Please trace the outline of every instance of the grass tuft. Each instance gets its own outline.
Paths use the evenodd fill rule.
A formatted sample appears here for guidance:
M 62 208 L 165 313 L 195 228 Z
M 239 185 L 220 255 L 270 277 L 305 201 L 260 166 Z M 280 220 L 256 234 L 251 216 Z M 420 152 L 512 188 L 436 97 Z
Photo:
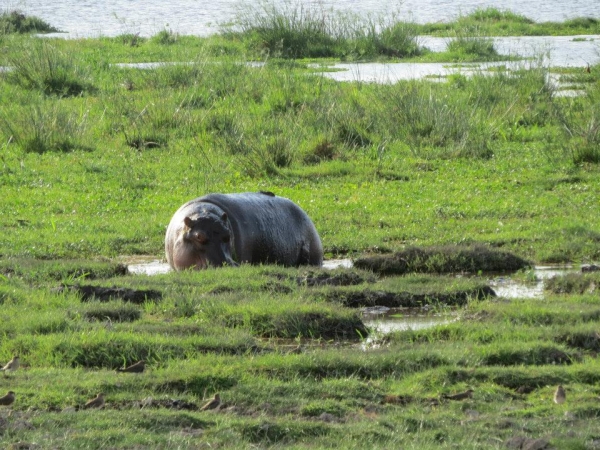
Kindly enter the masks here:
M 239 31 L 228 33 L 231 38 L 240 38 L 246 40 L 254 51 L 270 57 L 293 58 L 310 58 L 337 57 L 348 59 L 374 58 L 379 56 L 396 57 L 417 56 L 423 51 L 418 44 L 416 27 L 409 23 L 398 22 L 395 17 L 361 18 L 350 14 L 326 10 L 321 6 L 309 6 L 299 3 L 286 3 L 282 6 L 267 2 L 261 4 L 261 8 L 243 11 L 240 16 L 237 23 Z
M 56 103 L 52 105 L 41 103 L 30 106 L 15 117 L 9 116 L 0 111 L 0 130 L 10 137 L 10 141 L 15 143 L 26 153 L 44 154 L 50 152 L 64 153 L 79 150 L 89 151 L 90 149 L 85 135 L 88 124 L 87 110 L 78 114 L 64 108 L 62 103 Z
M 0 35 L 4 34 L 25 33 L 45 33 L 58 32 L 60 31 L 41 19 L 34 16 L 28 16 L 19 10 L 5 11 L 0 16 Z
M 425 273 L 456 273 L 467 272 L 471 273 L 488 272 L 498 272 L 515 271 L 531 267 L 531 263 L 520 257 L 507 252 L 490 249 L 481 245 L 474 246 L 445 246 L 425 248 L 411 247 L 390 255 L 381 255 L 362 257 L 355 260 L 354 265 L 360 269 L 371 270 L 377 273 L 385 275 L 394 274 L 398 275 L 412 272 Z
M 81 65 L 72 52 L 63 52 L 46 40 L 37 38 L 24 41 L 20 52 L 9 57 L 9 63 L 12 69 L 7 76 L 9 81 L 25 89 L 39 91 L 47 95 L 55 95 L 63 97 L 77 96 L 87 92 L 92 92 L 96 89 L 88 80 L 90 73 L 90 69 Z

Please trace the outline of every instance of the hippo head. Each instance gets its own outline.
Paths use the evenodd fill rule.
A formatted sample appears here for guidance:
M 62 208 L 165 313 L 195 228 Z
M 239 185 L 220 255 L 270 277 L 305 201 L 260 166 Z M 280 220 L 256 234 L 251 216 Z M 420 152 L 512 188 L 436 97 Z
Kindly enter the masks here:
M 233 259 L 232 254 L 233 236 L 227 215 L 223 212 L 220 216 L 208 211 L 184 217 L 178 248 L 174 257 L 178 269 L 191 267 L 203 269 L 209 266 L 220 267 L 226 264 L 233 266 L 239 265 Z

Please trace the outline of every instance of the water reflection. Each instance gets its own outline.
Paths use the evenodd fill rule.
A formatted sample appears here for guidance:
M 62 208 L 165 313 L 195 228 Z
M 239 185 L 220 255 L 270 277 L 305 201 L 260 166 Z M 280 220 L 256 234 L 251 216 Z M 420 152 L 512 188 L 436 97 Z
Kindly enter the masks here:
M 151 36 L 167 28 L 176 33 L 194 35 L 207 35 L 219 32 L 222 24 L 234 22 L 241 12 L 251 15 L 261 11 L 261 5 L 272 4 L 282 7 L 286 4 L 284 0 L 265 2 L 258 0 L 215 0 L 208 2 L 193 0 L 179 0 L 175 2 L 160 0 L 120 0 L 96 1 L 61 0 L 9 0 L 4 9 L 18 8 L 29 14 L 36 15 L 65 32 L 69 38 L 112 36 L 127 33 L 136 33 L 142 36 Z M 312 0 L 304 3 L 308 7 L 313 7 L 325 17 L 331 14 L 331 10 L 349 11 L 362 17 L 375 16 L 393 17 L 398 20 L 422 23 L 454 20 L 460 15 L 468 14 L 478 8 L 492 7 L 509 10 L 527 17 L 535 21 L 563 21 L 571 17 L 600 17 L 600 2 L 593 0 L 532 0 L 528 1 L 504 0 L 500 3 L 494 0 L 407 0 L 400 2 L 396 0 Z
M 323 72 L 323 76 L 338 81 L 354 81 L 384 83 L 394 83 L 401 80 L 420 79 L 428 78 L 433 80 L 437 78 L 441 80 L 452 74 L 470 75 L 501 67 L 511 71 L 539 67 L 583 67 L 600 63 L 600 35 L 589 36 L 567 36 L 503 37 L 493 38 L 495 47 L 501 55 L 526 58 L 533 58 L 533 60 L 459 64 L 435 63 L 337 63 L 326 68 L 336 70 L 331 72 Z M 421 37 L 421 44 L 436 52 L 445 51 L 448 38 Z M 550 80 L 554 85 L 558 84 L 557 77 Z
M 147 275 L 152 276 L 167 273 L 171 271 L 170 266 L 166 262 L 152 258 L 136 257 L 134 258 L 127 258 L 124 262 L 127 266 L 130 273 L 138 275 Z M 353 264 L 350 259 L 333 259 L 323 261 L 323 268 L 330 270 L 341 268 L 351 268 Z
M 392 332 L 427 329 L 442 325 L 446 325 L 459 319 L 455 314 L 445 314 L 427 313 L 426 309 L 422 308 L 388 308 L 376 307 L 363 310 L 363 323 L 370 329 L 370 335 L 359 345 L 363 350 L 367 350 L 379 348 L 382 344 L 383 338 Z
M 500 54 L 509 57 L 531 58 L 526 60 L 455 64 L 447 63 L 406 63 L 402 62 L 390 63 L 371 62 L 367 63 L 337 63 L 329 65 L 311 64 L 311 68 L 324 71 L 318 73 L 323 76 L 341 82 L 351 82 L 356 81 L 392 84 L 401 80 L 426 79 L 433 81 L 443 81 L 451 74 L 461 74 L 467 76 L 478 74 L 491 74 L 499 68 L 511 71 L 543 67 L 583 67 L 600 63 L 600 35 L 590 35 L 588 36 L 549 36 L 503 37 L 493 38 L 495 46 Z M 560 92 L 556 95 L 567 96 L 580 95 L 582 91 L 568 87 L 578 87 L 560 83 L 558 74 L 548 74 L 548 83 Z M 449 38 L 436 38 L 424 36 L 420 38 L 421 44 L 435 52 L 444 52 Z M 148 63 L 121 63 L 114 66 L 123 68 L 154 69 L 170 64 L 191 64 L 187 63 L 146 62 Z M 247 62 L 250 67 L 262 67 L 264 63 L 256 62 Z
M 131 274 L 140 275 L 147 275 L 151 276 L 156 275 L 167 273 L 171 271 L 171 269 L 168 263 L 158 260 L 154 258 L 149 258 L 137 257 L 135 258 L 130 258 L 124 263 L 127 264 L 128 270 Z
M 498 53 L 502 55 L 515 56 L 530 58 L 535 58 L 543 55 L 543 61 L 552 66 L 573 67 L 585 67 L 588 63 L 592 65 L 600 61 L 600 35 L 578 35 L 576 36 L 531 36 L 509 37 L 497 37 L 491 38 Z M 441 52 L 446 50 L 449 39 L 423 36 L 419 38 L 419 43 L 434 52 Z
M 559 265 L 555 266 L 536 266 L 533 271 L 533 281 L 514 280 L 509 276 L 500 276 L 490 280 L 490 285 L 499 297 L 509 298 L 530 299 L 543 299 L 544 295 L 544 280 L 557 276 L 563 276 L 569 273 L 578 272 L 570 265 Z
M 551 266 L 537 266 L 533 269 L 531 280 L 515 279 L 508 274 L 489 279 L 489 284 L 499 297 L 510 298 L 523 298 L 542 299 L 544 295 L 544 280 L 555 276 L 559 276 L 580 271 L 569 265 L 555 265 Z M 147 275 L 151 276 L 170 272 L 171 268 L 166 262 L 150 257 L 136 257 L 125 260 L 130 273 L 138 275 Z M 362 310 L 366 317 L 373 323 L 377 322 L 377 326 L 385 328 L 389 322 L 391 327 L 398 329 L 405 326 L 394 315 L 394 311 L 384 307 L 376 307 Z M 430 315 L 424 315 L 421 309 L 418 313 L 402 310 L 403 319 L 410 318 L 405 324 L 412 329 L 418 329 L 439 323 L 438 318 L 432 319 Z M 323 261 L 323 268 L 329 270 L 354 267 L 351 259 L 333 259 Z
M 386 334 L 395 331 L 418 330 L 430 328 L 436 326 L 450 323 L 456 320 L 454 316 L 442 314 L 429 314 L 421 308 L 386 308 L 386 311 L 380 314 L 363 313 L 363 321 L 365 325 L 373 330 L 376 335 Z

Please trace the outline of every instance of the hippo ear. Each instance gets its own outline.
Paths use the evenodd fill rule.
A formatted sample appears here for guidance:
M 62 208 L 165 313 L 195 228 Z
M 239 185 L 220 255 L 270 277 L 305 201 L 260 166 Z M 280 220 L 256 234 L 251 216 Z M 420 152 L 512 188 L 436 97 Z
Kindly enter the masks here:
M 186 216 L 184 219 L 184 224 L 189 228 L 193 228 L 194 223 L 191 218 Z
M 221 217 L 221 220 L 224 222 L 226 222 L 228 218 L 227 213 L 224 212 Z

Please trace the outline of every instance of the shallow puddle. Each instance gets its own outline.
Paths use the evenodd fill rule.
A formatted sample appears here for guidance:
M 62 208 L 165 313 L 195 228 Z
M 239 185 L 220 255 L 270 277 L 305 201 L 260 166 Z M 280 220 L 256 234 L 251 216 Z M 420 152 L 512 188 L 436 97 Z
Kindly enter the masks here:
M 544 296 L 544 280 L 557 276 L 562 276 L 570 273 L 579 272 L 570 265 L 557 265 L 555 266 L 537 266 L 532 270 L 536 281 L 529 281 L 515 280 L 511 279 L 510 275 L 497 277 L 490 280 L 490 285 L 499 297 L 510 298 L 519 298 L 524 299 L 528 298 L 537 299 L 542 299 Z
M 448 314 L 430 314 L 421 308 L 386 308 L 378 307 L 380 313 L 374 313 L 370 311 L 363 311 L 363 321 L 366 326 L 374 330 L 375 334 L 386 334 L 395 331 L 417 330 L 430 328 L 436 326 L 450 323 L 457 318 Z
M 363 350 L 368 350 L 380 348 L 383 336 L 396 331 L 420 330 L 448 324 L 459 319 L 454 313 L 436 313 L 430 312 L 426 308 L 389 308 L 382 306 L 362 308 L 363 323 L 371 330 L 371 334 L 357 345 Z M 544 299 L 544 280 L 557 276 L 561 276 L 580 271 L 569 265 L 555 265 L 553 266 L 536 266 L 533 270 L 534 281 L 513 280 L 510 275 L 498 276 L 490 279 L 489 284 L 496 293 L 498 297 L 528 299 Z M 153 275 L 168 273 L 171 269 L 168 264 L 158 259 L 138 257 L 124 261 L 128 266 L 129 271 L 134 274 Z M 315 342 L 311 340 L 303 342 L 287 340 L 282 340 L 274 345 L 282 351 L 290 353 L 300 353 L 315 348 L 332 347 L 330 342 Z M 323 269 L 353 268 L 353 262 L 349 259 L 332 259 L 323 262 Z M 356 345 L 354 341 L 336 341 L 333 345 L 343 346 Z
M 170 266 L 166 262 L 152 258 L 135 257 L 126 259 L 123 261 L 127 266 L 130 273 L 141 275 L 155 275 L 167 273 L 171 271 Z M 322 268 L 330 270 L 341 268 L 350 268 L 354 265 L 350 259 L 333 259 L 331 260 L 324 260 Z
M 426 309 L 422 308 L 392 308 L 376 307 L 363 310 L 363 322 L 371 331 L 369 336 L 358 345 L 364 350 L 378 349 L 382 344 L 382 338 L 393 332 L 402 331 L 427 329 L 442 325 L 446 325 L 459 319 L 451 313 L 445 314 L 427 313 Z
M 548 67 L 579 67 L 584 68 L 588 65 L 594 65 L 600 62 L 600 53 L 598 49 L 599 35 L 587 35 L 585 36 L 546 36 L 500 37 L 493 38 L 495 48 L 502 55 L 534 59 L 529 61 L 504 61 L 484 63 L 453 64 L 443 63 L 338 63 L 324 68 L 336 70 L 331 72 L 323 72 L 322 76 L 339 81 L 357 81 L 390 84 L 402 80 L 420 79 L 443 80 L 448 76 L 454 74 L 470 75 L 485 72 L 498 67 L 504 67 L 510 71 L 539 66 Z M 423 36 L 419 38 L 420 44 L 435 52 L 445 51 L 450 38 L 439 38 Z M 561 88 L 556 79 L 549 80 L 552 84 Z M 572 91 L 568 91 L 570 95 L 575 95 Z M 315 65 L 315 68 L 324 67 Z
M 533 269 L 534 281 L 515 280 L 509 275 L 503 275 L 489 279 L 490 286 L 499 297 L 510 298 L 528 298 L 541 299 L 544 295 L 544 279 L 580 271 L 569 265 L 556 265 L 554 266 L 537 266 Z M 374 319 L 377 315 L 378 327 L 386 328 L 389 321 L 389 326 L 398 328 L 405 327 L 414 329 L 437 325 L 437 319 L 430 321 L 431 316 L 425 316 L 412 313 L 409 320 L 405 321 L 405 325 L 386 310 L 380 309 L 378 312 L 374 310 L 366 311 L 367 315 Z M 134 257 L 124 261 L 128 268 L 129 272 L 133 274 L 153 276 L 170 272 L 170 266 L 165 262 L 154 258 Z M 342 268 L 353 268 L 353 263 L 351 259 L 332 259 L 323 261 L 323 269 L 332 270 Z
M 502 55 L 533 59 L 525 61 L 500 61 L 496 62 L 455 64 L 449 63 L 381 63 L 377 62 L 363 63 L 338 63 L 331 65 L 311 64 L 310 67 L 327 71 L 317 73 L 333 80 L 350 82 L 355 81 L 391 84 L 401 80 L 424 79 L 443 81 L 448 76 L 454 74 L 472 75 L 478 73 L 493 73 L 494 68 L 504 67 L 508 70 L 517 70 L 532 67 L 579 67 L 583 68 L 600 63 L 600 35 L 582 35 L 578 36 L 543 36 L 497 37 L 491 38 L 498 53 Z M 418 38 L 420 44 L 434 52 L 444 52 L 450 39 L 424 36 Z M 193 64 L 189 62 L 147 62 L 143 63 L 116 63 L 114 67 L 144 69 L 149 70 L 176 64 Z M 559 90 L 557 96 L 573 96 L 581 94 L 581 90 L 568 88 L 568 84 L 558 83 L 558 76 L 554 75 L 548 81 Z M 248 66 L 260 68 L 264 63 L 251 61 L 246 63 Z M 6 67 L 0 67 L 0 72 L 10 70 Z
M 503 275 L 490 279 L 490 286 L 499 297 L 510 298 L 535 298 L 540 299 L 544 297 L 544 280 L 556 276 L 560 276 L 580 271 L 569 265 L 555 266 L 537 266 L 533 269 L 534 281 L 513 280 L 510 275 Z M 124 261 L 130 273 L 138 275 L 158 275 L 170 272 L 172 268 L 165 262 L 154 258 L 134 257 Z M 341 268 L 346 269 L 353 267 L 352 259 L 330 259 L 323 261 L 323 269 L 332 270 Z M 385 320 L 379 320 L 385 322 L 382 326 L 403 327 L 401 323 L 391 325 L 399 320 L 386 311 L 382 310 L 378 313 L 370 312 L 366 313 L 372 315 L 386 316 Z M 422 316 L 411 314 L 411 321 L 406 326 L 421 328 L 428 326 L 428 322 Z
M 169 264 L 165 262 L 151 258 L 135 257 L 137 258 L 130 258 L 124 261 L 130 273 L 140 275 L 149 275 L 149 276 L 162 274 L 167 273 L 171 270 Z

